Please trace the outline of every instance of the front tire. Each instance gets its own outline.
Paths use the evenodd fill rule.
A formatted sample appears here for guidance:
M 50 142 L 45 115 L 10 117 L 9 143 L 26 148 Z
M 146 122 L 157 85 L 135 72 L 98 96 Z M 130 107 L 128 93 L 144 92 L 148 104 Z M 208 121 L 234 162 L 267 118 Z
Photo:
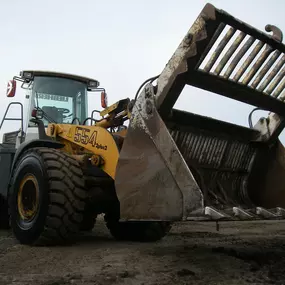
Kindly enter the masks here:
M 82 178 L 82 171 L 77 161 L 70 156 L 55 149 L 43 148 L 32 148 L 25 152 L 20 158 L 13 172 L 13 176 L 11 181 L 10 196 L 9 202 L 11 219 L 11 226 L 15 236 L 22 244 L 61 244 L 72 239 L 73 236 L 79 232 L 85 206 L 86 192 L 84 188 L 84 182 Z
M 91 207 L 91 210 L 87 200 L 87 202 L 85 206 L 85 210 L 84 210 L 82 222 L 80 224 L 80 230 L 85 232 L 89 232 L 93 230 L 94 227 L 96 222 L 97 214 L 94 213 L 94 210 L 93 212 Z
M 92 216 L 84 216 L 83 220 L 82 221 L 80 226 L 80 230 L 86 232 L 91 232 L 93 229 L 95 225 L 96 221 L 96 217 Z

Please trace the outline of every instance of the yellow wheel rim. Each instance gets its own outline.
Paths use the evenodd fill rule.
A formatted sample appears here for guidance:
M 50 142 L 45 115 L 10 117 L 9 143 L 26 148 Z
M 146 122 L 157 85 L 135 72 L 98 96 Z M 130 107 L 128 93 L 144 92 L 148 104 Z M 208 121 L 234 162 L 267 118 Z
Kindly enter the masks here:
M 32 220 L 35 216 L 37 212 L 39 203 L 39 189 L 38 182 L 34 175 L 30 174 L 28 174 L 21 181 L 18 193 L 17 201 L 19 214 L 22 219 L 28 221 Z

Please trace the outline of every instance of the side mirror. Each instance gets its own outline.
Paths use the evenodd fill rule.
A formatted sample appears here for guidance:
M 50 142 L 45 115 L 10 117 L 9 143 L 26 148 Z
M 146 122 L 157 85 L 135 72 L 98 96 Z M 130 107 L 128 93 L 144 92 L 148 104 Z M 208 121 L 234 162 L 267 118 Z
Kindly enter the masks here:
M 16 88 L 16 80 L 13 79 L 13 80 L 8 81 L 7 88 L 6 96 L 9 97 L 13 97 L 15 96 Z
M 102 92 L 101 93 L 101 107 L 105 109 L 107 106 L 107 95 L 104 91 Z

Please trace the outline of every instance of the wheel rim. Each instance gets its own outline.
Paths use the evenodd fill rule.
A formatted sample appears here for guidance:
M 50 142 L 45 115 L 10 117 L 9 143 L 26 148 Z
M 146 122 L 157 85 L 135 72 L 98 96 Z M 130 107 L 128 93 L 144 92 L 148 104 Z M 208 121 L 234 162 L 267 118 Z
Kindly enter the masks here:
M 22 180 L 20 184 L 17 200 L 18 207 L 18 211 L 21 218 L 25 221 L 29 222 L 33 220 L 37 213 L 39 201 L 39 189 L 38 182 L 34 175 L 30 174 L 27 174 Z

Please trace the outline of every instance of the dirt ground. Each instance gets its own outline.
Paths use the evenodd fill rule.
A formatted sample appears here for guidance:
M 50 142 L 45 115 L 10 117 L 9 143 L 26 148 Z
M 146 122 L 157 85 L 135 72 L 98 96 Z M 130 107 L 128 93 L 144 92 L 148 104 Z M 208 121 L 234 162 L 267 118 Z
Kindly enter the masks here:
M 169 235 L 159 242 L 149 243 L 117 242 L 109 234 L 101 220 L 99 220 L 92 233 L 83 235 L 75 245 L 63 247 L 32 247 L 19 245 L 10 232 L 4 231 L 0 232 L 0 284 L 29 285 L 39 284 L 50 285 L 75 284 L 154 284 L 240 284 L 285 284 L 285 223 L 281 222 L 221 223 L 220 229 L 217 233 L 215 223 L 179 223 L 174 225 Z

